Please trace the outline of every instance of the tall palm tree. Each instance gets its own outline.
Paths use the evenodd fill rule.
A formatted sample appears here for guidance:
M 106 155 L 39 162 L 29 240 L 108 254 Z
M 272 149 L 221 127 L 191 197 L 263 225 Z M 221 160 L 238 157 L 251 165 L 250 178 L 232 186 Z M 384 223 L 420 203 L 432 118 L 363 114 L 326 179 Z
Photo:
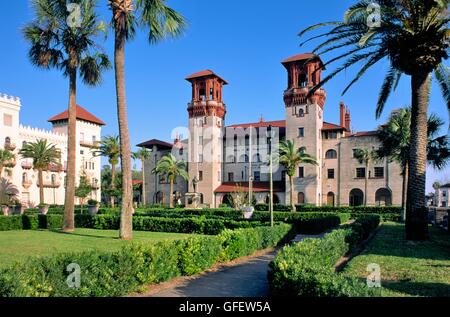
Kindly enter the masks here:
M 307 28 L 301 32 L 299 36 L 321 27 L 332 27 L 324 33 L 319 34 L 305 40 L 303 44 L 313 39 L 324 38 L 323 42 L 314 49 L 313 53 L 322 54 L 335 51 L 337 55 L 324 64 L 324 67 L 334 62 L 346 59 L 337 69 L 324 78 L 311 92 L 316 90 L 339 73 L 360 62 L 364 62 L 358 73 L 345 89 L 344 93 L 365 74 L 367 70 L 382 60 L 386 60 L 391 64 L 382 85 L 376 108 L 376 116 L 380 117 L 390 93 L 396 88 L 402 74 L 410 75 L 412 115 L 411 127 L 410 170 L 408 179 L 407 204 L 407 211 L 410 215 L 406 222 L 406 237 L 411 240 L 423 240 L 428 238 L 428 226 L 425 200 L 427 148 L 427 114 L 431 84 L 431 75 L 434 73 L 450 111 L 450 71 L 441 61 L 448 59 L 450 44 L 448 40 L 449 34 L 448 27 L 449 17 L 447 8 L 449 0 L 377 0 L 380 7 L 380 25 L 370 23 L 374 15 L 368 9 L 373 0 L 360 0 L 347 10 L 343 21 L 321 23 Z
M 157 174 L 164 176 L 169 180 L 170 186 L 170 200 L 169 204 L 170 208 L 173 208 L 174 204 L 173 194 L 174 190 L 174 183 L 176 179 L 180 176 L 185 180 L 189 180 L 189 176 L 187 172 L 187 167 L 185 162 L 177 159 L 171 154 L 163 157 L 158 161 L 157 166 L 153 169 L 152 173 Z
M 54 68 L 62 71 L 64 76 L 69 78 L 68 127 L 68 141 L 67 174 L 63 228 L 64 231 L 74 231 L 75 188 L 76 176 L 76 110 L 77 76 L 81 77 L 83 83 L 90 86 L 100 85 L 102 72 L 111 67 L 108 57 L 100 51 L 96 39 L 100 33 L 106 31 L 106 25 L 98 20 L 95 10 L 97 0 L 71 0 L 70 3 L 79 5 L 82 10 L 79 23 L 72 24 L 68 22 L 71 13 L 68 9 L 66 1 L 56 0 L 32 0 L 35 17 L 35 20 L 27 25 L 23 31 L 26 40 L 30 43 L 29 58 L 32 64 L 46 70 Z
M 145 205 L 146 203 L 146 198 L 145 177 L 145 161 L 150 159 L 151 158 L 151 154 L 152 152 L 145 148 L 141 148 L 141 149 L 133 153 L 133 158 L 136 160 L 140 160 L 142 165 L 141 171 L 142 191 L 142 204 Z
M 5 167 L 9 163 L 13 160 L 14 160 L 15 156 L 13 153 L 8 150 L 4 150 L 0 149 L 0 178 L 2 174 Z
M 43 171 L 48 169 L 52 165 L 61 165 L 61 160 L 60 151 L 53 145 L 48 143 L 46 139 L 42 139 L 35 142 L 27 142 L 18 153 L 24 158 L 33 159 L 33 168 L 38 171 L 38 176 L 40 195 L 40 205 L 45 205 L 44 192 Z
M 358 160 L 360 164 L 364 164 L 365 166 L 365 181 L 364 202 L 364 206 L 367 206 L 367 198 L 368 194 L 367 192 L 369 173 L 369 166 L 371 161 L 373 160 L 377 160 L 377 155 L 375 154 L 377 153 L 372 150 L 366 148 L 362 149 L 359 149 L 355 150 L 354 157 Z
M 133 39 L 138 26 L 148 29 L 148 38 L 151 44 L 156 43 L 168 37 L 176 37 L 183 31 L 185 24 L 183 17 L 175 11 L 166 5 L 166 0 L 108 0 L 110 8 L 112 12 L 112 22 L 115 34 L 115 67 L 117 106 L 121 147 L 122 183 L 123 199 L 120 230 L 120 238 L 127 240 L 132 238 L 133 191 L 132 189 L 131 150 L 129 138 L 127 115 L 127 108 L 125 90 L 125 50 L 126 42 Z
M 99 142 L 100 148 L 92 153 L 95 157 L 102 156 L 108 158 L 108 161 L 111 166 L 111 182 L 110 186 L 113 191 L 116 187 L 116 167 L 119 162 L 120 152 L 120 145 L 119 136 L 106 136 Z M 112 194 L 110 197 L 110 204 L 113 209 L 115 206 L 115 198 Z
M 402 189 L 402 206 L 403 210 L 402 219 L 405 220 L 406 216 L 406 194 L 409 166 L 409 162 L 411 126 L 411 108 L 403 108 L 393 113 L 386 125 L 381 126 L 378 130 L 378 137 L 381 143 L 381 147 L 377 151 L 378 157 L 385 157 L 400 164 L 402 171 L 403 182 Z M 443 121 L 434 115 L 431 115 L 428 119 L 428 163 L 437 169 L 442 169 L 447 165 L 450 159 L 450 154 L 449 141 L 447 136 L 436 136 L 439 131 L 444 124 Z
M 294 142 L 290 140 L 287 140 L 280 143 L 280 151 L 279 156 L 274 159 L 286 168 L 286 173 L 289 177 L 290 185 L 290 201 L 292 209 L 295 213 L 296 207 L 294 201 L 294 177 L 297 169 L 300 165 L 305 164 L 318 165 L 316 158 L 306 153 L 306 148 L 302 147 L 298 149 L 295 146 Z

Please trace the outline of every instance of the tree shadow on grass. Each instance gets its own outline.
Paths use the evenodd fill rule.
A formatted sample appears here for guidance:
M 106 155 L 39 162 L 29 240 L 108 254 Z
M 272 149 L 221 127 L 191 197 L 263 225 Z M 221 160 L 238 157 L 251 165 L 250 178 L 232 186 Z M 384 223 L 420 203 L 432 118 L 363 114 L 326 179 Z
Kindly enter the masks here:
M 89 234 L 85 234 L 73 232 L 65 232 L 61 230 L 55 229 L 50 229 L 52 230 L 48 230 L 51 232 L 64 235 L 73 236 L 85 237 L 98 239 L 115 240 L 120 240 L 120 238 L 118 237 L 105 236 Z
M 428 297 L 450 297 L 450 284 L 436 283 L 428 283 L 408 281 L 386 281 L 382 283 L 383 288 L 393 291 L 413 296 Z

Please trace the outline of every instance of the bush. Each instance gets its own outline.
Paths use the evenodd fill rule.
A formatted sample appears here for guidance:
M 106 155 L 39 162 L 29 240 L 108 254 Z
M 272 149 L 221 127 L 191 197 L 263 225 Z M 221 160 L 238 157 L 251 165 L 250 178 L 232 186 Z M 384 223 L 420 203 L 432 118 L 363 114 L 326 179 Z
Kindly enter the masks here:
M 63 224 L 63 217 L 58 215 L 19 215 L 15 216 L 0 216 L 0 231 L 21 230 L 26 230 L 49 229 L 61 229 Z
M 0 216 L 0 231 L 18 230 L 22 230 L 23 228 L 22 220 L 20 216 Z
M 335 272 L 335 264 L 339 259 L 356 246 L 378 226 L 380 220 L 380 216 L 368 216 L 357 220 L 352 224 L 347 225 L 326 235 L 323 239 L 306 239 L 301 242 L 289 247 L 285 247 L 270 264 L 268 276 L 272 295 L 281 296 L 320 296 L 333 297 L 346 296 L 366 296 L 373 295 L 374 290 L 370 289 L 356 278 L 348 278 Z
M 194 274 L 205 270 L 222 260 L 243 254 L 247 255 L 257 248 L 263 248 L 275 246 L 292 235 L 292 226 L 284 224 L 272 228 L 268 227 L 253 229 L 238 230 L 233 237 L 239 237 L 240 245 L 243 250 L 238 250 L 234 241 L 229 241 L 230 231 L 215 237 L 196 237 L 180 241 L 168 241 L 150 245 L 134 244 L 127 246 L 116 252 L 94 251 L 76 253 L 59 254 L 47 257 L 32 258 L 0 270 L 0 297 L 106 297 L 123 296 L 140 289 L 142 285 L 158 283 L 169 280 L 177 276 Z M 73 262 L 80 266 L 82 273 L 80 288 L 69 288 L 66 282 L 68 275 L 72 272 L 67 272 L 67 266 Z

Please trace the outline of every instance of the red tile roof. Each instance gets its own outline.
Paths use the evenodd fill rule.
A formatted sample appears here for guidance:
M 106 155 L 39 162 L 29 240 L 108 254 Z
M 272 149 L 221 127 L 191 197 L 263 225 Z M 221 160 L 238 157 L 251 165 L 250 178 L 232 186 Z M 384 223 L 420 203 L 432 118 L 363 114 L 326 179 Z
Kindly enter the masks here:
M 255 123 L 248 123 L 238 124 L 229 126 L 227 127 L 234 128 L 251 128 L 249 127 L 257 128 L 273 126 L 274 127 L 285 128 L 286 126 L 286 121 L 284 120 L 280 120 L 278 121 L 262 121 Z
M 229 84 L 228 83 L 228 82 L 216 74 L 212 71 L 208 69 L 209 70 L 204 70 L 193 74 L 186 77 L 187 82 L 188 81 L 192 81 L 192 79 L 204 77 L 210 76 L 214 76 L 217 77 L 222 80 L 225 85 Z
M 76 116 L 78 120 L 81 120 L 97 124 L 102 126 L 106 125 L 104 122 L 95 116 L 79 105 L 77 105 L 76 108 Z M 68 110 L 65 111 L 49 119 L 48 122 L 50 122 L 63 121 L 68 120 Z
M 323 122 L 323 126 L 322 130 L 326 130 L 324 131 L 331 130 L 346 130 L 346 128 L 342 126 L 326 122 Z
M 282 61 L 282 64 L 286 66 L 288 64 L 294 62 L 306 60 L 311 59 L 318 59 L 321 63 L 323 66 L 323 63 L 321 59 L 318 55 L 311 53 L 304 53 L 302 54 L 298 54 L 290 57 Z M 324 68 L 323 68 L 324 70 L 326 69 Z
M 379 133 L 376 131 L 365 131 L 361 132 L 358 132 L 351 135 L 348 136 L 350 137 L 360 137 L 371 136 L 375 136 Z
M 137 185 L 141 185 L 142 183 L 142 181 L 140 180 L 132 180 L 132 184 L 136 186 Z
M 227 182 L 229 183 L 224 183 L 215 190 L 216 193 L 234 193 L 237 189 L 237 185 L 241 186 L 241 190 L 248 191 L 249 189 L 249 182 L 238 183 L 240 182 Z M 270 192 L 270 182 L 253 182 L 253 192 Z M 278 182 L 273 182 L 273 188 L 274 192 L 285 192 L 285 182 L 282 181 Z

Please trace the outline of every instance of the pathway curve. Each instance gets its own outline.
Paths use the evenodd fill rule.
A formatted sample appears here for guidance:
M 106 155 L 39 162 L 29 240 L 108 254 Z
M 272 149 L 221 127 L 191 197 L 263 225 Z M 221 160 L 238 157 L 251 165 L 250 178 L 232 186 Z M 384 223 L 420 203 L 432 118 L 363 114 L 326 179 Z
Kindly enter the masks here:
M 150 288 L 149 292 L 137 296 L 148 297 L 267 297 L 269 294 L 269 284 L 267 278 L 268 267 L 270 262 L 274 259 L 277 251 L 271 251 L 249 258 L 242 262 L 231 266 L 225 266 L 215 271 L 208 272 L 194 277 L 186 278 L 182 278 L 175 282 L 169 282 L 155 287 L 155 289 Z M 292 242 L 298 242 L 306 238 L 322 238 L 323 234 L 319 235 L 298 235 Z

